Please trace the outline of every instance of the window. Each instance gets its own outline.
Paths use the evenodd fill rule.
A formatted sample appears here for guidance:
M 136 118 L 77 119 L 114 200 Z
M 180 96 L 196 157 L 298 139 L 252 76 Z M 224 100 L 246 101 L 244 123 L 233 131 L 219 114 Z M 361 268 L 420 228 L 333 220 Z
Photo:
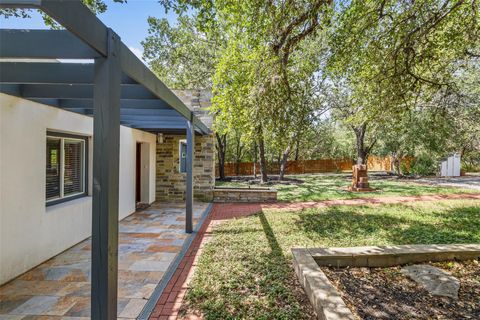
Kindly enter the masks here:
M 180 153 L 179 160 L 179 170 L 181 173 L 185 173 L 186 171 L 186 158 L 187 148 L 187 144 L 185 140 L 181 140 L 179 144 L 179 155 Z
M 87 137 L 48 132 L 46 146 L 46 199 L 47 205 L 58 203 L 84 196 L 87 194 Z

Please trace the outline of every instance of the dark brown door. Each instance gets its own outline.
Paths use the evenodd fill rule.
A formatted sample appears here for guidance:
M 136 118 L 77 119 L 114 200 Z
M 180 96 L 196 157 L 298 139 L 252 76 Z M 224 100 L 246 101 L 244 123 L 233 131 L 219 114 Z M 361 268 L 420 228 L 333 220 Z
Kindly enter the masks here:
M 135 199 L 137 203 L 141 201 L 141 143 L 137 143 L 136 146 L 136 178 Z

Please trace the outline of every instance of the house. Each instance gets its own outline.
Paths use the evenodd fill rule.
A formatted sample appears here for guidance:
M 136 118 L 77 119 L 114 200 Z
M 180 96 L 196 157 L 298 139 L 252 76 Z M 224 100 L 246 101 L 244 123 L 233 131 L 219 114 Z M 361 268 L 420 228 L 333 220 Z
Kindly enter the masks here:
M 186 201 L 185 232 L 192 232 L 192 217 L 193 197 L 210 202 L 214 183 L 214 136 L 210 129 L 211 121 L 208 116 L 209 92 L 199 90 L 171 91 L 136 57 L 113 31 L 108 28 L 79 1 L 50 1 L 0 0 L 0 8 L 34 8 L 43 10 L 67 30 L 0 30 L 0 285 L 10 280 L 92 235 L 92 318 L 116 318 L 116 286 L 118 253 L 118 221 L 135 212 L 137 204 L 150 204 L 156 201 Z M 79 59 L 83 62 L 60 62 L 56 59 Z
M 0 93 L 0 225 L 0 285 L 10 280 L 90 236 L 91 235 L 93 144 L 93 117 L 11 95 Z M 185 152 L 180 149 L 186 145 L 185 129 L 167 129 L 154 133 L 121 125 L 120 133 L 119 220 L 133 213 L 139 203 L 185 201 L 185 168 Z M 198 135 L 195 140 L 195 155 L 193 168 L 194 184 L 194 197 L 202 201 L 211 201 L 214 182 L 214 143 L 212 134 Z M 202 105 L 209 106 L 208 92 L 196 90 L 174 91 L 194 113 L 209 120 L 204 108 L 200 109 L 199 98 Z M 0 62 L 0 74 L 7 63 Z

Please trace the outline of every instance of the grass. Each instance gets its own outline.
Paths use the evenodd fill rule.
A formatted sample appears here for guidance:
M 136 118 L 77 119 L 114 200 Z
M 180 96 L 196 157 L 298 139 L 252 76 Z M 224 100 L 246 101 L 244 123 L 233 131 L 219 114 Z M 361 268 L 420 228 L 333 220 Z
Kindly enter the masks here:
M 293 212 L 284 212 L 269 210 L 249 217 L 228 221 L 214 228 L 212 240 L 206 245 L 201 256 L 189 291 L 186 297 L 188 311 L 201 312 L 205 319 L 314 319 L 313 311 L 296 279 L 292 265 L 290 248 L 295 247 L 314 247 L 407 244 L 460 243 L 480 243 L 480 200 L 445 200 L 436 202 L 414 202 L 407 204 L 387 205 L 337 206 Z
M 465 193 L 474 191 L 466 189 L 419 184 L 408 181 L 389 178 L 382 178 L 371 176 L 370 186 L 379 190 L 372 192 L 350 192 L 347 189 L 351 182 L 350 176 L 343 174 L 310 174 L 306 175 L 296 175 L 288 176 L 288 180 L 284 182 L 272 181 L 269 186 L 278 190 L 277 196 L 279 201 L 285 201 L 289 202 L 300 201 L 319 201 L 324 200 L 362 198 L 389 196 L 410 196 L 440 194 Z M 227 182 L 217 181 L 216 186 L 231 187 L 249 187 L 248 182 Z

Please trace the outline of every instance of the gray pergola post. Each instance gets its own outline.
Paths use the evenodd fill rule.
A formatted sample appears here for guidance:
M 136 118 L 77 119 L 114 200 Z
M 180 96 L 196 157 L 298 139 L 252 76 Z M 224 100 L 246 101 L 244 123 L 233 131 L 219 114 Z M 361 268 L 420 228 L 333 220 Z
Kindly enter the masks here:
M 93 146 L 93 193 L 92 216 L 92 265 L 91 288 L 91 319 L 117 319 L 117 289 L 118 243 L 119 171 L 120 110 L 120 82 L 121 78 L 120 51 L 120 38 L 109 28 L 107 39 L 107 57 L 95 58 L 93 99 L 94 113 Z
M 186 222 L 185 227 L 187 233 L 192 233 L 193 227 L 193 167 L 194 153 L 195 135 L 194 126 L 191 121 L 187 121 L 187 144 L 186 167 L 187 172 L 186 177 Z

